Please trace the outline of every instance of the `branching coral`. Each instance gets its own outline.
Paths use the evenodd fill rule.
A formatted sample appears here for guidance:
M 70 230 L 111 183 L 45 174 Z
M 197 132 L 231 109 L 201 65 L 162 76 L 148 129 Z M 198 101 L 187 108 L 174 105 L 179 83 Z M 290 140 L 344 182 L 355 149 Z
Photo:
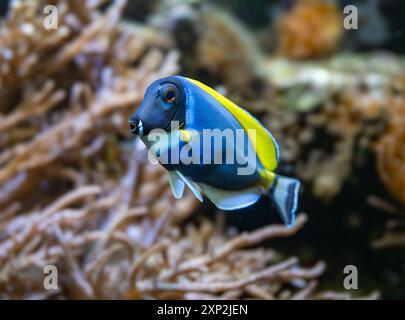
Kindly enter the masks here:
M 400 208 L 396 206 L 390 202 L 374 195 L 370 195 L 367 200 L 368 204 L 373 207 L 378 209 L 392 216 L 385 224 L 385 229 L 382 234 L 377 239 L 373 240 L 372 244 L 373 248 L 382 249 L 390 247 L 401 246 L 405 245 L 405 224 L 403 219 L 405 212 L 404 208 Z
M 284 14 L 278 21 L 278 48 L 279 54 L 287 57 L 300 59 L 305 58 L 315 58 L 331 54 L 337 49 L 343 30 L 342 19 L 342 15 L 337 5 L 333 1 L 315 0 L 299 0 L 295 7 L 291 11 Z

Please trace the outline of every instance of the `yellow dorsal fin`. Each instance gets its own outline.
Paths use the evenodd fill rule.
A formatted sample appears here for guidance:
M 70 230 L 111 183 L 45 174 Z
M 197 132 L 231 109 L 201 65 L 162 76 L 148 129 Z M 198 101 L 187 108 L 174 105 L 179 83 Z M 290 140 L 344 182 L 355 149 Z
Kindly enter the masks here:
M 208 86 L 196 80 L 188 78 L 188 80 L 202 89 L 212 96 L 232 114 L 243 127 L 246 131 L 253 145 L 261 163 L 267 171 L 273 171 L 277 168 L 278 154 L 278 149 L 270 133 L 251 115 L 246 111 Z M 256 130 L 256 137 L 252 136 L 252 133 L 248 132 L 250 128 Z

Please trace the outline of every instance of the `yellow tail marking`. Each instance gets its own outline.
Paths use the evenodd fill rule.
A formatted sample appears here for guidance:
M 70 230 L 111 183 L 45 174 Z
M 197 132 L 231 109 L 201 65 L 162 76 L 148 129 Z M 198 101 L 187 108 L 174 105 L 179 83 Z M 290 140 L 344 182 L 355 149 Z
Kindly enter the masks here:
M 262 178 L 261 184 L 263 188 L 267 189 L 266 190 L 270 189 L 270 188 L 273 183 L 275 179 L 275 173 L 264 170 L 259 169 L 258 171 L 260 175 Z

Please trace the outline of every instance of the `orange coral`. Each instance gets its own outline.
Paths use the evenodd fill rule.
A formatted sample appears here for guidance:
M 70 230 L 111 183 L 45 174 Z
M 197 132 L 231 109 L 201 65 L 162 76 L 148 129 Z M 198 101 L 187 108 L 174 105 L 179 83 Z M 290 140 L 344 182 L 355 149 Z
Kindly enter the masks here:
M 342 35 L 342 15 L 337 5 L 333 2 L 318 0 L 300 0 L 291 12 L 284 14 L 278 22 L 279 36 L 278 50 L 281 55 L 293 58 L 304 59 L 324 56 L 333 53 L 337 48 Z
M 405 96 L 393 97 L 389 103 L 391 115 L 389 127 L 387 131 L 377 143 L 377 162 L 379 174 L 382 181 L 389 192 L 396 198 L 405 204 L 405 131 Z

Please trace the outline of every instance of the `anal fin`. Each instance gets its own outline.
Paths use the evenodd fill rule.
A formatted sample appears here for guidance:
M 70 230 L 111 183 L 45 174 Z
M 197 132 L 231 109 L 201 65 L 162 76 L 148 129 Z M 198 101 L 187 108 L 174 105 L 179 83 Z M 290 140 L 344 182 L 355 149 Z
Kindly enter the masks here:
M 231 191 L 223 190 L 204 184 L 200 184 L 202 190 L 207 197 L 214 203 L 217 208 L 224 210 L 235 210 L 245 208 L 257 202 L 262 195 L 261 188 L 257 186 L 252 187 L 244 190 L 238 191 Z

